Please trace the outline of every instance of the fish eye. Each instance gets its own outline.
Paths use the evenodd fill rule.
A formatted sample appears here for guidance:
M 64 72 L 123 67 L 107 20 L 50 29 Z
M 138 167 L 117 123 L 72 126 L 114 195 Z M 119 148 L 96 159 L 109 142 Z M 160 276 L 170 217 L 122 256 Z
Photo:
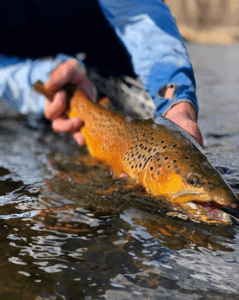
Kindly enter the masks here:
M 196 186 L 198 182 L 197 178 L 194 176 L 190 176 L 188 179 L 188 181 L 189 185 L 194 186 Z

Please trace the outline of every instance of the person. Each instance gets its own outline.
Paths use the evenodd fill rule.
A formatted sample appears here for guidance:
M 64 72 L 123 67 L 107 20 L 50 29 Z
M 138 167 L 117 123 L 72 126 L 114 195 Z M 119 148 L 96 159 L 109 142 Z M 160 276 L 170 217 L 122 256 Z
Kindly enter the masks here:
M 125 72 L 126 59 L 120 60 L 112 49 L 113 55 L 109 52 L 111 38 L 107 35 L 112 32 L 121 42 L 120 52 L 125 51 L 135 74 L 139 76 L 147 89 L 155 104 L 156 108 L 155 115 L 161 114 L 172 121 L 191 134 L 199 144 L 203 145 L 202 137 L 197 123 L 198 105 L 195 92 L 196 88 L 193 70 L 184 42 L 169 9 L 162 0 L 97 0 L 92 0 L 85 2 L 60 0 L 57 5 L 52 1 L 41 1 L 27 0 L 23 2 L 13 0 L 4 3 L 4 10 L 8 4 L 9 9 L 13 3 L 17 6 L 17 15 L 13 12 L 1 21 L 4 29 L 3 41 L 11 38 L 11 42 L 3 44 L 2 50 L 4 54 L 0 55 L 0 97 L 8 102 L 22 113 L 44 113 L 45 117 L 52 121 L 52 128 L 57 131 L 72 133 L 74 138 L 81 146 L 85 143 L 80 130 L 83 125 L 82 121 L 77 118 L 65 119 L 66 101 L 66 94 L 61 88 L 68 82 L 76 83 L 78 87 L 84 91 L 89 98 L 93 100 L 95 96 L 94 87 L 86 75 L 83 64 L 74 57 L 77 49 L 87 53 L 93 61 L 96 56 L 103 66 L 118 64 L 118 72 Z M 32 84 L 39 79 L 45 82 L 45 88 L 56 92 L 53 102 L 45 101 L 44 97 L 33 92 Z M 56 58 L 42 59 L 37 59 L 51 54 Z M 13 47 L 15 42 L 18 47 Z M 106 19 L 108 23 L 104 23 Z

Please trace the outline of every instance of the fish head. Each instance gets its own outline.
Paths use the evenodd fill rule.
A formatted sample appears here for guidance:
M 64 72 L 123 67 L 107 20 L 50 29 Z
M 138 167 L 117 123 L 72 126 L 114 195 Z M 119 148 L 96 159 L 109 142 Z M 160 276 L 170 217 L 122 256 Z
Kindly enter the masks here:
M 234 206 L 238 204 L 238 199 L 234 192 L 218 171 L 213 167 L 206 157 L 206 156 L 200 153 L 189 154 L 187 153 L 181 153 L 178 164 L 178 169 L 173 172 L 169 175 L 168 179 L 176 182 L 180 180 L 181 184 L 181 193 L 173 193 L 172 198 L 172 202 L 188 202 L 187 198 L 194 201 L 203 202 L 207 202 L 212 201 L 222 206 L 227 206 L 232 205 Z
M 217 170 L 212 166 L 205 155 L 201 152 L 175 151 L 160 153 L 160 154 L 152 158 L 149 164 L 145 180 L 147 183 L 147 188 L 149 192 L 166 197 L 169 200 L 174 203 L 179 203 L 183 204 L 188 203 L 192 203 L 200 206 L 200 214 L 204 211 L 208 214 L 208 209 L 213 207 L 217 209 L 230 207 L 234 211 L 239 211 L 239 202 L 238 198 L 232 189 Z

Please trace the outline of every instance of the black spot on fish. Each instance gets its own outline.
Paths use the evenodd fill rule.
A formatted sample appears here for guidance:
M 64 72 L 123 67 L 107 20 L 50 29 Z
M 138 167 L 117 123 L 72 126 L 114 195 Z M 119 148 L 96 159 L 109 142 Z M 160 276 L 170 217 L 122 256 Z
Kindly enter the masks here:
M 164 147 L 163 145 L 163 149 L 166 149 L 167 148 L 166 144 Z
M 162 140 L 161 143 L 164 143 L 164 140 Z
M 148 151 L 150 153 L 152 149 L 151 147 Z
M 174 144 L 173 146 L 174 148 L 177 147 L 177 144 Z
M 154 137 L 152 137 L 151 140 L 154 140 Z
M 188 160 L 190 158 L 186 156 L 185 155 L 185 159 Z
M 174 159 L 173 162 L 174 163 L 176 163 L 178 161 Z

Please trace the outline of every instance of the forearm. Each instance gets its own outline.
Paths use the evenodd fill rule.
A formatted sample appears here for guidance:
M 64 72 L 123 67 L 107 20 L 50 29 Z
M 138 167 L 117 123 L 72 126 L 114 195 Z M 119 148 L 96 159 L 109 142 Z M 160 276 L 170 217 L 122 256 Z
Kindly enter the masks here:
M 57 56 L 55 59 L 39 60 L 34 61 L 30 59 L 22 60 L 15 58 L 8 58 L 2 55 L 0 58 L 0 99 L 9 103 L 11 107 L 12 107 L 22 113 L 25 114 L 32 112 L 35 113 L 42 114 L 44 110 L 44 102 L 45 98 L 32 90 L 32 85 L 35 81 L 40 80 L 46 82 L 49 78 L 51 72 L 60 64 L 70 58 L 62 55 Z
M 179 32 L 174 19 L 171 14 L 167 6 L 161 0 L 152 0 L 148 1 L 142 0 L 132 1 L 134 2 L 112 0 L 110 1 L 100 0 L 104 13 L 128 51 L 131 56 L 133 65 L 136 73 L 140 76 L 149 93 L 153 99 L 156 106 L 156 114 L 160 114 L 164 115 L 176 104 L 182 102 L 187 102 L 191 104 L 196 112 L 198 111 L 198 106 L 195 93 L 195 81 L 191 63 L 183 40 Z M 175 91 L 171 99 L 164 96 L 164 90 L 171 85 L 174 85 Z
M 181 102 L 177 104 L 176 104 L 169 109 L 165 115 L 165 117 L 170 119 L 174 114 L 179 113 L 184 113 L 185 117 L 189 118 L 191 120 L 196 123 L 197 121 L 197 115 L 195 109 L 190 103 L 186 102 Z M 173 87 L 170 87 L 166 89 L 163 96 L 168 99 L 171 99 L 173 95 L 174 90 Z

